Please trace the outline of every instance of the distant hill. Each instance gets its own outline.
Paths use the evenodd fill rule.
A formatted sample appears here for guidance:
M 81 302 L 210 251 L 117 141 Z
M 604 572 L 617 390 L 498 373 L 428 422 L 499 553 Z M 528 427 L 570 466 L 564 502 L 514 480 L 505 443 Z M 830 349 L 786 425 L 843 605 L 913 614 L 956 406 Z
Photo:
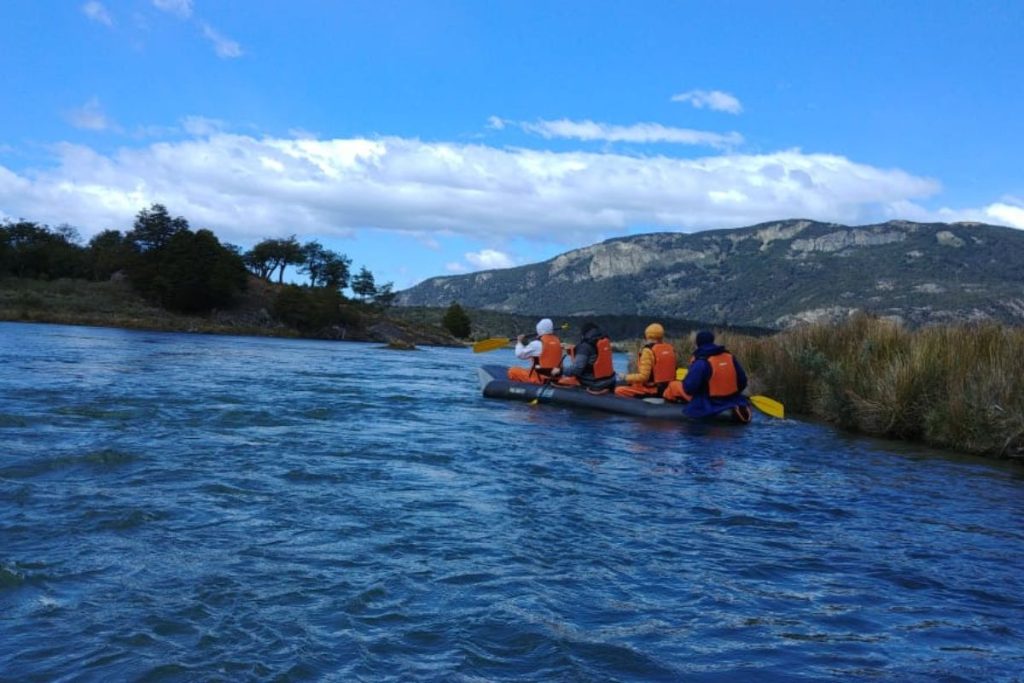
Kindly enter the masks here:
M 1024 324 L 1024 231 L 976 223 L 927 224 L 898 221 L 855 227 L 804 220 L 787 220 L 742 228 L 692 233 L 656 233 L 609 240 L 530 265 L 456 276 L 435 277 L 398 294 L 398 305 L 445 307 L 454 300 L 467 307 L 525 314 L 561 316 L 614 315 L 662 316 L 723 324 L 781 328 L 800 322 L 840 318 L 857 309 L 898 318 L 909 324 L 994 319 L 1012 324 Z

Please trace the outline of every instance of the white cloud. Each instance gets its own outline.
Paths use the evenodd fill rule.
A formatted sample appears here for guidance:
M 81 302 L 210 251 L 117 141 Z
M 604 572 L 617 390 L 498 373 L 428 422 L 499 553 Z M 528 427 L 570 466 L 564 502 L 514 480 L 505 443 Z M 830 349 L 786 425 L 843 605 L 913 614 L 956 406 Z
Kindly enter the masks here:
M 89 19 L 105 25 L 109 27 L 113 25 L 113 20 L 107 9 L 102 3 L 95 0 L 92 0 L 83 4 L 81 8 L 83 12 Z
M 468 272 L 468 268 L 463 264 L 459 262 L 450 262 L 445 265 L 446 272 L 456 274 Z
M 69 122 L 77 128 L 88 130 L 101 131 L 119 128 L 106 115 L 98 99 L 95 96 L 82 105 L 67 112 L 66 117 Z
M 490 116 L 488 119 L 488 127 L 492 129 L 499 130 L 505 129 L 506 125 L 506 121 L 498 116 Z
M 948 207 L 931 210 L 911 201 L 893 202 L 885 212 L 885 219 L 899 219 L 923 222 L 977 222 L 1024 229 L 1024 202 L 1012 197 L 1005 197 L 1000 201 L 977 208 L 956 209 Z
M 226 125 L 222 120 L 199 116 L 192 115 L 181 118 L 181 124 L 184 131 L 190 135 L 199 136 L 206 136 L 220 132 L 225 129 Z
M 509 268 L 515 265 L 514 261 L 508 254 L 492 249 L 484 249 L 478 252 L 469 252 L 464 255 L 466 260 L 471 264 L 478 269 L 490 269 Z
M 565 138 L 592 141 L 643 143 L 667 143 L 709 146 L 715 148 L 725 148 L 737 146 L 743 142 L 743 136 L 736 132 L 723 134 L 711 132 L 669 127 L 656 123 L 642 123 L 625 126 L 596 122 L 590 120 L 576 121 L 567 119 L 553 120 L 542 120 L 535 122 L 515 122 L 491 117 L 490 127 L 499 129 L 510 124 L 517 125 L 526 131 L 540 135 L 546 139 Z
M 938 182 L 896 169 L 882 169 L 833 155 L 787 150 L 757 155 L 722 154 L 693 159 L 608 153 L 555 152 L 389 137 L 358 139 L 259 138 L 222 132 L 195 139 L 127 146 L 107 155 L 81 145 L 55 145 L 52 165 L 15 172 L 0 165 L 0 211 L 53 224 L 69 221 L 88 235 L 106 227 L 128 227 L 136 212 L 154 201 L 233 242 L 250 243 L 263 237 L 295 233 L 305 237 L 341 235 L 374 228 L 424 240 L 453 235 L 488 240 L 519 237 L 576 245 L 642 226 L 646 229 L 689 230 L 740 226 L 793 216 L 855 224 L 883 219 L 910 206 L 941 191 Z M 994 203 L 989 211 L 1002 222 L 1015 221 L 1019 207 Z M 486 251 L 476 253 L 479 265 L 513 265 Z
M 190 17 L 192 13 L 192 0 L 153 0 L 153 5 L 160 10 L 177 16 L 183 19 Z
M 984 211 L 991 221 L 1004 225 L 1016 228 L 1024 229 L 1024 205 L 1016 205 L 1000 202 L 985 207 Z
M 222 58 L 237 58 L 242 56 L 243 52 L 239 43 L 222 35 L 211 26 L 205 22 L 201 22 L 203 34 L 213 45 L 217 55 Z
M 204 38 L 211 42 L 215 52 L 220 58 L 231 59 L 241 57 L 244 53 L 238 42 L 223 35 L 208 23 L 196 17 L 193 22 L 198 25 Z M 193 14 L 193 0 L 152 0 L 153 5 L 160 10 L 176 16 L 181 19 L 189 19 Z
M 671 97 L 671 101 L 688 103 L 695 108 L 701 109 L 706 108 L 716 111 L 738 114 L 742 112 L 743 108 L 741 103 L 734 95 L 721 91 L 692 90 L 687 92 L 677 94 Z

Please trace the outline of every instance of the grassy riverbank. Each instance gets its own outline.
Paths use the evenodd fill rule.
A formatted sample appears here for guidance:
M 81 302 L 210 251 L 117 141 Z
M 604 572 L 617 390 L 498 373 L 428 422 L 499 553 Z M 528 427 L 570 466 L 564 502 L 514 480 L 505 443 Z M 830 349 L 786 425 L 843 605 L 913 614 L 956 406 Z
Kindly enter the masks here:
M 858 314 L 840 325 L 815 325 L 798 328 L 769 337 L 753 338 L 721 334 L 719 340 L 739 357 L 752 376 L 751 393 L 765 393 L 783 402 L 791 414 L 813 416 L 849 430 L 880 436 L 919 441 L 939 447 L 988 456 L 1024 458 L 1024 330 L 991 323 L 972 325 L 942 326 L 908 330 L 888 321 Z
M 178 313 L 153 305 L 141 296 L 125 281 L 92 281 L 76 279 L 42 280 L 19 278 L 0 278 L 0 321 L 34 322 L 196 333 L 329 339 L 360 341 L 398 342 L 403 344 L 458 345 L 457 341 L 438 327 L 407 322 L 353 301 L 347 303 L 344 325 L 335 325 L 321 329 L 299 329 L 279 319 L 276 314 L 280 312 L 278 297 L 284 287 L 252 277 L 246 290 L 230 308 L 199 315 Z
M 174 313 L 153 305 L 141 297 L 125 282 L 112 281 L 96 282 L 73 279 L 62 279 L 53 281 L 7 278 L 0 282 L 0 320 L 98 326 L 163 331 L 179 331 L 221 334 L 250 334 L 264 336 L 298 337 L 298 332 L 281 325 L 274 325 L 269 319 L 261 321 L 249 311 L 234 316 L 215 313 L 204 316 Z

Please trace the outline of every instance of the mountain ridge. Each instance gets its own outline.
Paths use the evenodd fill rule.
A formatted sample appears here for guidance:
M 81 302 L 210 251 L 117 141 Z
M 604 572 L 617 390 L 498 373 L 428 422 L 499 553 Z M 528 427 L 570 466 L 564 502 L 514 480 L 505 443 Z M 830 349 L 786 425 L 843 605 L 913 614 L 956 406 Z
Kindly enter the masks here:
M 782 328 L 801 322 L 844 318 L 853 310 L 863 310 L 913 325 L 990 319 L 1013 324 L 1024 324 L 1024 231 L 979 223 L 921 223 L 899 220 L 856 226 L 789 218 L 745 227 L 686 233 L 660 232 L 614 238 L 569 251 L 539 263 L 461 275 L 435 277 L 397 294 L 398 305 L 445 306 L 454 301 L 473 308 L 541 315 L 631 314 L 708 320 L 720 323 Z

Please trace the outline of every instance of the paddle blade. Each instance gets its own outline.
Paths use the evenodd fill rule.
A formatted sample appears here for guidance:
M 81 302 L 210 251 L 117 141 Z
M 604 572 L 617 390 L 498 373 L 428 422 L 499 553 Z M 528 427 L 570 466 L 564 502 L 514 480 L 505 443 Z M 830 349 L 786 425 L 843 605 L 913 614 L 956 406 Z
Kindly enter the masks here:
M 780 419 L 784 418 L 784 408 L 783 404 L 766 396 L 758 395 L 749 397 L 751 402 L 755 408 L 768 415 Z
M 680 381 L 684 379 L 688 373 L 688 368 L 684 367 L 681 367 L 676 369 L 676 380 Z
M 509 344 L 511 340 L 507 338 L 490 338 L 473 343 L 472 349 L 474 353 L 480 353 L 492 351 L 503 348 Z

